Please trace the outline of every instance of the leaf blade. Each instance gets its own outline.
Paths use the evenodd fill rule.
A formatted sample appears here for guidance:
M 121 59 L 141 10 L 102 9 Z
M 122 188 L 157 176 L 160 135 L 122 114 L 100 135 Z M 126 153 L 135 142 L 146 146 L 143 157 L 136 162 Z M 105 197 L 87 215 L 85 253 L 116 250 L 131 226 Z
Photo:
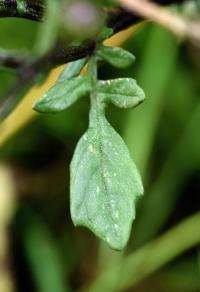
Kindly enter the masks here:
M 135 165 L 131 159 L 127 148 L 122 139 L 104 118 L 100 121 L 101 125 L 100 129 L 98 126 L 90 127 L 79 142 L 71 164 L 71 186 L 70 190 L 71 212 L 72 219 L 75 225 L 79 225 L 87 227 L 95 233 L 99 237 L 108 243 L 111 248 L 118 250 L 123 249 L 129 239 L 132 223 L 135 217 L 135 208 L 134 203 L 137 197 L 143 194 L 143 188 L 140 176 Z
M 143 102 L 145 98 L 145 94 L 143 90 L 139 87 L 135 79 L 129 78 L 117 78 L 119 79 L 115 79 L 104 81 L 99 81 L 97 85 L 97 90 L 101 100 L 112 102 L 115 105 L 122 108 L 127 108 L 134 107 L 138 105 L 142 102 Z
M 80 72 L 86 63 L 86 58 L 85 58 L 72 62 L 68 63 L 62 72 L 59 76 L 57 82 L 58 83 L 59 83 L 67 79 L 70 79 L 79 75 Z
M 70 106 L 74 103 L 81 97 L 89 93 L 91 89 L 91 83 L 90 79 L 88 75 L 83 75 L 85 76 L 81 76 L 73 78 L 69 80 L 65 80 L 62 82 L 57 84 L 50 89 L 42 98 L 37 101 L 33 107 L 33 109 L 39 112 L 44 113 L 56 113 L 64 110 Z
M 109 63 L 114 66 L 120 68 L 125 68 L 131 65 L 135 60 L 135 56 L 129 52 L 121 48 L 117 47 L 115 47 L 101 46 L 97 51 L 97 55 L 101 58 Z

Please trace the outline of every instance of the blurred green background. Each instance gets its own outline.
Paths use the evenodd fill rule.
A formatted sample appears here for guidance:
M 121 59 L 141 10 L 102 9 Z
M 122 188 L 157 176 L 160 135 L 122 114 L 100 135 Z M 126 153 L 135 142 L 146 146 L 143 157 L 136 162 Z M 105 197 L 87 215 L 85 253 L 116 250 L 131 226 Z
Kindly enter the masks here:
M 111 251 L 85 228 L 74 228 L 70 218 L 69 201 L 69 165 L 77 142 L 87 127 L 89 103 L 87 99 L 81 100 L 63 113 L 55 115 L 38 115 L 0 147 L 0 284 L 0 292 L 21 291 L 55 292 L 74 291 L 89 291 L 88 285 L 95 283 L 93 291 L 118 291 L 116 276 L 109 272 L 104 280 L 97 283 L 98 276 L 109 266 L 113 267 L 120 266 L 124 254 L 128 255 L 153 240 L 179 222 L 199 210 L 200 170 L 200 48 L 194 44 L 180 42 L 169 33 L 158 26 L 149 24 L 142 27 L 123 45 L 137 57 L 135 64 L 127 70 L 117 70 L 102 64 L 98 75 L 103 79 L 114 77 L 129 76 L 135 78 L 146 93 L 147 100 L 136 109 L 122 110 L 110 106 L 106 116 L 123 137 L 142 175 L 146 193 L 137 205 L 137 218 L 133 225 L 132 233 L 127 250 L 122 253 Z M 195 292 L 200 290 L 200 249 L 195 247 L 180 255 L 148 277 L 143 277 L 140 281 L 122 291 Z M 32 50 L 38 35 L 38 24 L 30 21 L 11 19 L 0 19 L 0 48 Z M 0 66 L 0 92 L 2 96 L 15 80 L 15 73 Z M 188 237 L 192 233 L 188 229 Z M 8 199 L 5 203 L 4 195 Z M 200 227 L 195 232 L 200 232 Z

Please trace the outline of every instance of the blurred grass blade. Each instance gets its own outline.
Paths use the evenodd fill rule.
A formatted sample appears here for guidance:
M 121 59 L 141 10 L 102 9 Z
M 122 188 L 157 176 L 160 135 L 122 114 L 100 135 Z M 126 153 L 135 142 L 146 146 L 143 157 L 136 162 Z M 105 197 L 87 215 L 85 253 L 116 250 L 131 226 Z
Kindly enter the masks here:
M 47 227 L 41 219 L 30 209 L 22 209 L 20 213 L 24 212 L 24 214 L 19 214 L 21 220 L 20 227 L 22 234 L 22 238 L 24 247 L 29 264 L 36 283 L 38 292 L 65 292 L 69 291 L 64 281 L 64 276 L 63 272 L 64 270 L 61 259 L 59 255 L 56 243 L 51 236 Z
M 137 76 L 138 82 L 146 94 L 147 99 L 141 107 L 133 110 L 127 115 L 126 125 L 123 137 L 140 171 L 144 176 L 147 171 L 149 158 L 154 140 L 155 134 L 162 111 L 163 107 L 164 96 L 163 94 L 167 87 L 171 74 L 175 67 L 175 62 L 177 54 L 177 43 L 170 33 L 159 27 L 153 26 L 146 44 L 145 45 L 145 50 L 143 54 L 143 60 L 140 66 Z M 162 56 L 164 51 L 164 57 Z
M 53 0 L 45 0 L 46 8 L 45 19 L 44 23 L 41 23 L 40 26 L 38 33 L 38 38 L 35 45 L 35 50 L 36 54 L 40 55 L 44 55 L 53 45 L 56 39 L 58 33 L 59 21 L 59 14 L 60 16 L 59 7 L 59 1 Z
M 200 233 L 197 232 L 200 224 L 200 212 L 198 212 L 177 225 L 165 233 L 157 239 L 147 244 L 143 247 L 130 254 L 123 259 L 121 263 L 121 271 L 119 265 L 114 265 L 111 261 L 109 264 L 96 279 L 89 289 L 86 291 L 95 292 L 99 292 L 103 291 L 107 292 L 126 291 L 132 287 L 131 291 L 133 291 L 133 287 L 147 277 L 174 259 L 182 253 L 193 247 L 198 245 L 200 242 Z M 118 287 L 113 288 L 113 283 L 109 280 L 115 277 L 116 273 L 119 273 L 119 278 Z
M 200 140 L 195 126 L 200 124 L 200 102 L 192 112 L 189 120 L 187 120 L 185 128 L 181 136 L 177 141 L 171 154 L 169 159 L 164 166 L 158 178 L 153 185 L 148 196 L 143 203 L 142 208 L 139 213 L 139 223 L 135 231 L 135 236 L 136 244 L 145 242 L 154 236 L 164 224 L 171 213 L 178 198 L 182 193 L 176 189 L 192 171 L 196 171 L 200 165 Z M 155 212 L 151 210 L 157 210 Z

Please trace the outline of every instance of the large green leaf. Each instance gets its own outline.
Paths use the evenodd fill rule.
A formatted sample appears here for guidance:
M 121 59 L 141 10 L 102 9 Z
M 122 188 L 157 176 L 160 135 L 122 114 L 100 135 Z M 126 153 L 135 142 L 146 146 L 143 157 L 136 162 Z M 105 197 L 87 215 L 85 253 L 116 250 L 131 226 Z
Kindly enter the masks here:
M 132 65 L 135 59 L 134 55 L 127 51 L 121 48 L 115 47 L 100 46 L 98 50 L 97 51 L 98 56 L 106 61 L 112 65 L 119 68 L 124 68 L 128 66 Z
M 87 95 L 90 92 L 91 88 L 91 81 L 88 75 L 83 75 L 85 76 L 81 76 L 73 78 L 69 80 L 65 80 L 59 83 L 58 83 L 54 86 L 37 102 L 36 103 L 33 108 L 37 111 L 43 113 L 54 113 L 59 112 L 67 108 L 77 101 L 80 97 Z
M 135 202 L 137 197 L 143 193 L 143 188 L 140 176 L 129 154 L 128 150 L 121 137 L 115 131 L 106 120 L 103 114 L 98 116 L 79 142 L 72 161 L 71 166 L 71 214 L 74 224 L 87 227 L 102 239 L 108 243 L 112 249 L 120 250 L 124 248 L 129 238 L 132 222 L 135 217 Z
M 97 89 L 99 98 L 102 100 L 111 102 L 117 106 L 123 108 L 127 108 L 131 107 L 136 106 L 142 102 L 145 98 L 145 96 L 144 92 L 137 84 L 136 80 L 129 78 L 118 78 L 120 79 L 116 79 L 104 81 L 99 81 L 97 85 Z

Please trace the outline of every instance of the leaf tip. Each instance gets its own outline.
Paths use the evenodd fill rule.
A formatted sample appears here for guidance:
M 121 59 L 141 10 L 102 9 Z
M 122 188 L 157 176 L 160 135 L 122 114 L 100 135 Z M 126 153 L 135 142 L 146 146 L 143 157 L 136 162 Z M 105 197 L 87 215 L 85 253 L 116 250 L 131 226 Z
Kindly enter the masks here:
M 35 111 L 40 113 L 44 113 L 47 111 L 44 110 L 42 105 L 40 101 L 37 101 L 33 104 L 32 109 Z
M 40 109 L 39 103 L 37 100 L 32 106 L 32 108 L 34 111 L 41 112 Z

